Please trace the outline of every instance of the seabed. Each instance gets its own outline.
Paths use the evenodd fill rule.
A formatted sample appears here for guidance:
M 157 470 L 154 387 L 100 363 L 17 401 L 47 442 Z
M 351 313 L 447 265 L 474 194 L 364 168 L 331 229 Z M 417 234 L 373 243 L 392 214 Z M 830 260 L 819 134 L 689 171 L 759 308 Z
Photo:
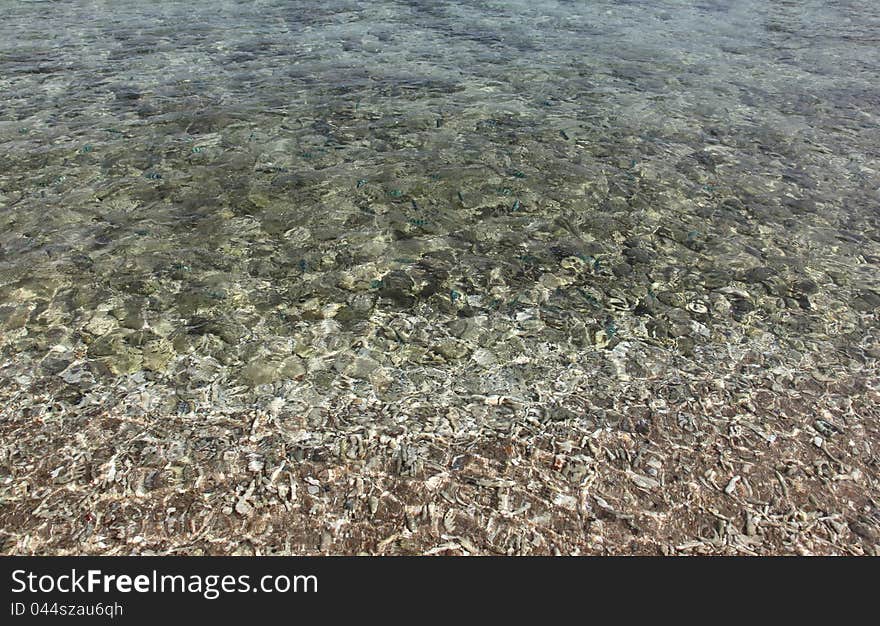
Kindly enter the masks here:
M 520 1 L 464 3 L 332 0 L 325 2 L 3 2 L 0 42 L 0 548 L 3 554 L 743 554 L 880 554 L 880 272 L 880 10 L 874 2 L 737 3 Z

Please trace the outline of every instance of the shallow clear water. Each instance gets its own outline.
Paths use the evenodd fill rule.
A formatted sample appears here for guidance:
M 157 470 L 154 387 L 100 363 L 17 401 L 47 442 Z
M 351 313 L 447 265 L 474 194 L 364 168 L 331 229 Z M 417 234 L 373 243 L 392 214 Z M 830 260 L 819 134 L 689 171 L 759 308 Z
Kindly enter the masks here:
M 231 2 L 4 2 L 0 33 L 0 375 L 27 396 L 43 392 L 74 407 L 117 402 L 134 411 L 224 410 L 283 398 L 302 409 L 348 393 L 394 402 L 414 395 L 453 405 L 470 394 L 505 394 L 544 405 L 580 388 L 603 415 L 601 396 L 617 397 L 647 381 L 673 380 L 693 370 L 721 380 L 739 374 L 730 364 L 751 351 L 784 383 L 810 373 L 829 378 L 854 375 L 876 386 L 880 178 L 880 7 L 869 1 L 539 2 Z
M 633 554 L 878 554 L 877 468 L 880 310 L 880 4 L 867 1 L 396 1 L 0 1 L 0 552 L 27 554 L 359 554 Z

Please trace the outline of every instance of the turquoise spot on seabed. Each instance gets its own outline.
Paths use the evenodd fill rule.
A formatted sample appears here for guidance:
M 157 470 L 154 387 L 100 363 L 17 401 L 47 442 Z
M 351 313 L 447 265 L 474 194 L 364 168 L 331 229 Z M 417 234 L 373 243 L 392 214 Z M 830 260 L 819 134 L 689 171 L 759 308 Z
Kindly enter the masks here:
M 204 149 L 205 148 L 196 146 L 192 148 L 192 153 L 200 153 L 204 152 Z
M 307 269 L 307 262 L 303 259 L 301 259 L 298 264 L 301 271 L 305 272 Z
M 403 193 L 401 190 L 397 189 L 393 189 L 389 191 L 389 195 L 396 198 L 402 197 Z
M 375 280 L 375 279 L 371 281 L 370 286 L 375 289 L 381 287 L 383 283 L 382 280 Z
M 367 180 L 365 179 L 361 179 L 357 181 L 356 188 L 360 188 L 367 184 Z
M 596 307 L 601 308 L 601 306 L 599 302 L 596 298 L 591 295 L 587 293 L 582 289 L 578 288 L 579 292 L 589 304 Z
M 461 294 L 455 290 L 451 290 L 450 293 L 450 298 L 453 302 L 461 298 Z
M 90 144 L 85 144 L 81 149 L 82 154 L 83 153 L 89 153 L 93 150 L 93 146 Z

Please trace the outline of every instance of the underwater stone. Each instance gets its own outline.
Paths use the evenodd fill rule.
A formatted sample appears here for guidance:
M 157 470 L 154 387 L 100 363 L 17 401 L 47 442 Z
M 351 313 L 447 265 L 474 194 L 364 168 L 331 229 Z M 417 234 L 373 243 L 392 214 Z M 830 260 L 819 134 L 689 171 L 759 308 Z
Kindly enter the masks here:
M 390 299 L 401 305 L 408 306 L 412 304 L 415 300 L 413 294 L 414 282 L 410 276 L 405 272 L 399 270 L 395 270 L 385 275 L 381 280 L 379 291 L 380 296 Z
M 793 282 L 791 289 L 793 293 L 798 294 L 811 295 L 816 293 L 819 289 L 817 284 L 813 281 L 809 279 L 804 279 Z
M 13 330 L 22 328 L 26 325 L 30 312 L 28 307 L 24 305 L 18 306 L 8 306 L 0 307 L 0 325 L 8 330 Z
M 681 336 L 676 339 L 676 345 L 683 355 L 688 356 L 693 356 L 694 352 L 693 352 L 695 343 L 693 339 L 689 337 Z
M 124 375 L 133 373 L 142 369 L 143 359 L 140 351 L 126 347 L 122 352 L 109 356 L 98 359 L 99 364 L 103 366 L 111 375 Z
M 112 333 L 100 337 L 96 339 L 89 345 L 88 354 L 94 357 L 99 357 L 110 356 L 123 353 L 126 349 L 125 342 L 125 336 L 120 333 Z
M 678 308 L 685 306 L 687 301 L 684 295 L 680 293 L 672 291 L 661 291 L 655 295 L 659 301 L 669 306 Z
M 101 336 L 107 334 L 117 327 L 118 322 L 113 318 L 105 314 L 97 313 L 92 315 L 88 323 L 85 325 L 84 330 L 92 335 Z
M 752 268 L 744 272 L 743 277 L 743 281 L 749 283 L 757 283 L 766 281 L 777 274 L 776 270 L 765 266 Z
M 614 275 L 621 278 L 632 274 L 633 270 L 632 266 L 627 263 L 619 263 L 612 266 L 612 271 Z
M 147 342 L 143 349 L 143 368 L 149 370 L 160 372 L 164 371 L 175 354 L 173 346 L 170 341 L 163 339 L 155 339 Z
M 373 359 L 368 357 L 357 357 L 344 370 L 346 375 L 356 378 L 365 380 L 369 379 L 371 375 L 376 369 L 380 367 L 379 363 Z
M 124 328 L 135 330 L 141 330 L 145 325 L 145 321 L 143 317 L 140 313 L 129 313 L 120 321 L 120 325 Z
M 650 263 L 653 259 L 653 254 L 643 248 L 635 247 L 624 249 L 624 255 L 628 258 L 631 263 Z
M 49 356 L 40 363 L 40 367 L 41 371 L 49 375 L 59 374 L 67 368 L 72 362 L 70 359 Z
M 856 298 L 852 301 L 853 308 L 859 311 L 868 312 L 880 307 L 880 294 L 877 293 L 871 290 L 861 290 L 858 293 Z
M 281 377 L 281 363 L 277 360 L 259 357 L 252 360 L 241 369 L 240 374 L 243 381 L 253 386 L 258 386 L 276 381 Z
M 716 289 L 725 287 L 731 282 L 732 278 L 730 272 L 720 269 L 714 268 L 716 269 L 708 269 L 701 273 L 700 278 L 703 285 L 706 289 Z
M 466 345 L 462 342 L 451 340 L 443 340 L 434 347 L 434 351 L 443 356 L 447 360 L 457 360 L 467 355 L 469 351 Z
M 307 370 L 304 360 L 296 356 L 290 356 L 283 361 L 280 372 L 281 376 L 288 379 L 298 379 L 305 375 Z
M 493 352 L 484 348 L 479 348 L 474 351 L 471 357 L 477 364 L 483 367 L 489 367 L 495 364 L 497 360 Z

